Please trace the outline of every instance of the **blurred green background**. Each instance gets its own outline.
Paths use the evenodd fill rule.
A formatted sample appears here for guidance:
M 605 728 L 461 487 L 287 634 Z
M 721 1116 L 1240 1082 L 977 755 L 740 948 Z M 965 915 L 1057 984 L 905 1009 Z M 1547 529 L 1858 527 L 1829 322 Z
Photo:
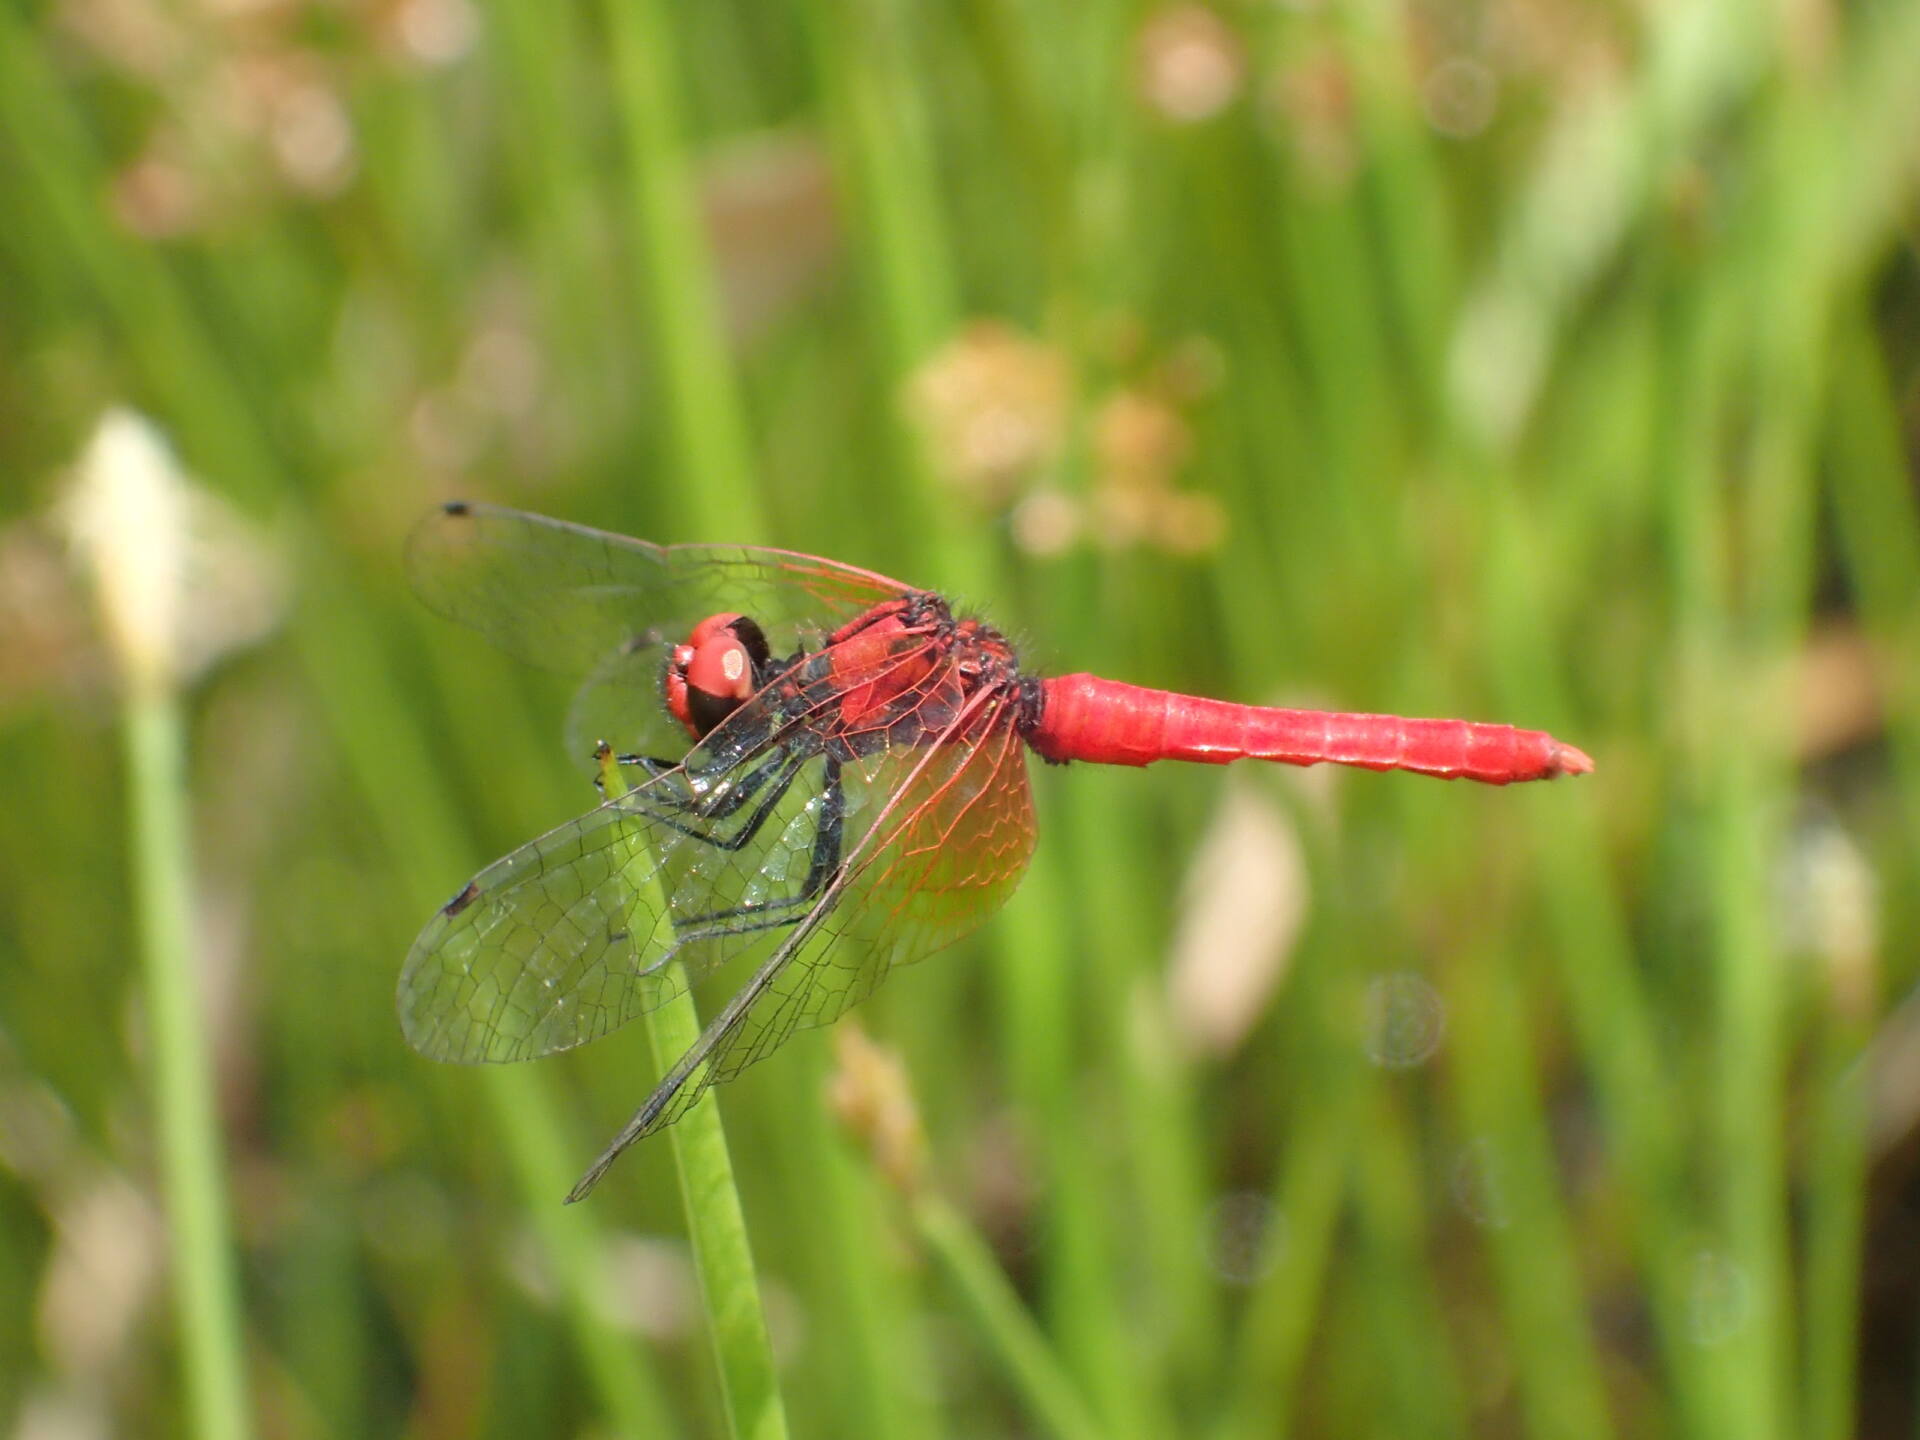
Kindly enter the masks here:
M 0 0 L 0 1432 L 40 1440 L 119 1435 L 1197 1435 L 1904 1436 L 1919 1429 L 1920 536 L 1912 462 L 1920 429 L 1920 4 L 1906 0 L 1177 3 L 533 0 Z M 658 1073 L 639 1025 L 572 1057 L 491 1072 L 431 1065 L 400 1040 L 392 987 L 413 934 L 475 868 L 593 801 L 561 737 L 567 685 L 520 669 L 411 601 L 399 565 L 407 527 L 452 495 L 499 500 L 657 540 L 751 540 L 820 552 L 950 592 L 1020 638 L 1028 662 L 1245 699 L 1470 716 L 1550 729 L 1596 756 L 1593 778 L 1504 791 L 1366 773 L 1035 769 L 1041 844 L 1028 880 L 995 924 L 720 1092 L 753 1265 L 695 1267 L 689 1245 L 732 1194 L 680 1186 L 666 1139 L 632 1151 L 585 1206 L 557 1200 Z M 69 550 L 74 484 L 152 458 L 157 433 L 194 487 L 178 666 L 126 694 Z M 194 1065 L 210 1070 L 223 1154 L 193 1153 Z

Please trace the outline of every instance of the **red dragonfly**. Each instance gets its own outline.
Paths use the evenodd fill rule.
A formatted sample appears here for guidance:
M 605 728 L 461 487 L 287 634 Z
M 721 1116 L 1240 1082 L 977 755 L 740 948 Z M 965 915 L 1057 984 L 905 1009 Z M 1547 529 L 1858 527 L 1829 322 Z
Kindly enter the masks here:
M 971 932 L 1013 890 L 1033 849 L 1035 829 L 1024 749 L 1049 761 L 1144 765 L 1157 760 L 1325 762 L 1501 784 L 1589 772 L 1590 758 L 1544 733 L 1491 724 L 1253 707 L 1141 688 L 1084 674 L 1045 678 L 1023 673 L 1007 640 L 981 620 L 956 616 L 941 596 L 865 570 L 786 550 L 705 545 L 660 546 L 500 507 L 454 501 L 427 518 L 409 541 L 410 578 L 427 605 L 534 664 L 590 677 L 575 705 L 572 732 L 599 741 L 604 773 L 633 778 L 596 807 L 485 868 L 436 914 L 413 945 L 399 983 L 399 1013 L 407 1040 L 425 1056 L 451 1062 L 517 1062 L 594 1041 L 723 967 L 739 972 L 738 988 L 567 1197 L 582 1199 L 626 1146 L 678 1119 L 711 1085 L 730 1079 L 803 1027 L 829 1023 L 872 991 L 891 971 Z

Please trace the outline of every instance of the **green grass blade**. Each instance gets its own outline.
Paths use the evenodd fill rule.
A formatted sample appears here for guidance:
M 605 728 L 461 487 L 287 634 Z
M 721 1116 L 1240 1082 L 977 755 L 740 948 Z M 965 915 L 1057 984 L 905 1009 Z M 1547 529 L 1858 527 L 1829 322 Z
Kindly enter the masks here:
M 567 1132 L 553 1124 L 555 1108 L 550 1092 L 534 1072 L 491 1065 L 482 1072 L 496 1124 L 524 1193 L 546 1199 L 529 1207 L 529 1218 L 571 1308 L 582 1359 L 607 1414 L 623 1436 L 664 1437 L 680 1433 L 659 1386 L 646 1367 L 635 1363 L 631 1341 L 606 1320 L 619 1303 L 609 1283 L 603 1240 L 596 1223 L 577 1207 L 564 1207 L 557 1202 L 579 1170 L 578 1157 L 567 1148 Z
M 775 1374 L 746 1223 L 716 1102 L 709 1093 L 669 1130 L 692 1245 L 723 1387 L 731 1434 L 744 1440 L 778 1440 L 788 1434 L 784 1408 Z M 692 1002 L 685 994 L 645 1017 L 656 1066 L 663 1072 L 697 1041 L 702 1027 Z
M 1494 1270 L 1530 1434 L 1564 1440 L 1592 1440 L 1611 1433 L 1602 1370 L 1586 1311 L 1572 1226 L 1557 1191 L 1553 1147 L 1533 1072 L 1532 1050 L 1518 1003 L 1527 983 L 1502 954 L 1484 951 L 1461 956 L 1452 990 L 1450 1045 L 1463 1135 L 1468 1137 L 1447 1178 L 1470 1218 L 1479 1223 Z
M 656 335 L 653 349 L 662 373 L 684 485 L 697 488 L 699 511 L 723 516 L 740 537 L 760 534 L 760 500 L 746 418 L 724 342 L 715 277 L 694 189 L 694 161 L 688 147 L 670 8 L 660 0 L 607 0 L 604 10 L 617 85 L 616 96 L 627 153 L 630 237 L 640 285 Z M 662 486 L 658 492 L 669 496 L 677 487 Z
M 1036 1422 L 1061 1440 L 1094 1440 L 1104 1434 L 1052 1354 L 1051 1347 L 1008 1284 L 992 1254 L 974 1231 L 942 1199 L 924 1195 L 914 1205 L 917 1230 L 963 1299 L 974 1322 L 1027 1403 Z
M 175 1294 L 193 1431 L 212 1440 L 238 1440 L 251 1433 L 232 1235 L 225 1192 L 226 1176 L 212 1083 L 211 1062 L 194 973 L 193 888 L 185 763 L 185 735 L 176 692 L 146 687 L 128 698 L 125 725 L 136 908 L 154 1049 L 155 1107 L 161 1138 L 167 1214 L 171 1231 Z
M 307 557 L 309 604 L 299 628 L 300 646 L 353 780 L 368 799 L 371 815 L 419 913 L 430 914 L 451 877 L 472 871 L 472 847 L 455 816 L 434 748 L 412 712 L 399 700 L 398 671 L 383 653 L 370 619 L 343 578 L 344 562 L 321 551 Z M 673 1434 L 670 1409 L 647 1356 L 614 1328 L 605 1301 L 605 1259 L 601 1226 L 589 1207 L 562 1207 L 561 1200 L 578 1171 L 555 1150 L 570 1131 L 539 1070 L 517 1067 L 488 1067 L 486 1083 L 495 1111 L 497 1132 L 508 1148 L 524 1202 L 552 1251 L 566 1317 L 584 1357 L 599 1403 L 623 1436 Z M 496 734 L 495 743 L 506 749 L 511 738 Z
M 730 1434 L 748 1440 L 782 1440 L 787 1428 L 758 1289 L 752 1252 L 717 1103 L 710 1090 L 669 1130 L 683 1203 L 721 1379 Z M 683 972 L 675 961 L 669 973 L 677 973 L 676 996 L 643 1016 L 657 1072 L 663 1074 L 699 1041 L 702 1025 Z M 619 765 L 603 744 L 599 768 L 605 794 L 611 799 L 628 791 Z M 649 879 L 655 913 L 670 913 L 656 879 Z

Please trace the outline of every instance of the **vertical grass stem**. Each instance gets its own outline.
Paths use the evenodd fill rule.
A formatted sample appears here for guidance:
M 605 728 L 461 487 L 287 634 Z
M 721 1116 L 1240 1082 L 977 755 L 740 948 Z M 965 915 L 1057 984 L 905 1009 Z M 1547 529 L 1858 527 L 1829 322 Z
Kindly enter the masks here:
M 718 1365 L 731 1435 L 759 1440 L 781 1440 L 787 1428 L 757 1284 L 751 1247 L 718 1106 L 708 1093 L 669 1131 L 682 1193 L 682 1199 Z M 682 975 L 677 997 L 643 1017 L 656 1065 L 662 1073 L 699 1040 L 701 1022 Z M 609 797 L 625 793 L 627 788 L 609 751 L 601 756 L 601 780 Z
M 163 683 L 138 687 L 128 698 L 125 720 L 136 913 L 152 1035 L 155 1094 L 171 1240 L 176 1311 L 186 1375 L 192 1433 L 210 1440 L 236 1440 L 250 1433 L 237 1290 L 209 1054 L 193 972 L 192 885 L 182 723 L 177 693 Z

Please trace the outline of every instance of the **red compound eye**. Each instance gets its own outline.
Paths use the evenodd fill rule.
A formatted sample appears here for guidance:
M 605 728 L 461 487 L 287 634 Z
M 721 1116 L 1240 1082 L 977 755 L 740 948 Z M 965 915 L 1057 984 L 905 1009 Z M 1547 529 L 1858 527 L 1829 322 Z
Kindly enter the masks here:
M 666 675 L 666 701 L 670 712 L 696 740 L 701 739 L 757 689 L 755 655 L 740 631 L 753 623 L 734 613 L 719 613 L 699 622 L 687 641 L 673 650 Z

